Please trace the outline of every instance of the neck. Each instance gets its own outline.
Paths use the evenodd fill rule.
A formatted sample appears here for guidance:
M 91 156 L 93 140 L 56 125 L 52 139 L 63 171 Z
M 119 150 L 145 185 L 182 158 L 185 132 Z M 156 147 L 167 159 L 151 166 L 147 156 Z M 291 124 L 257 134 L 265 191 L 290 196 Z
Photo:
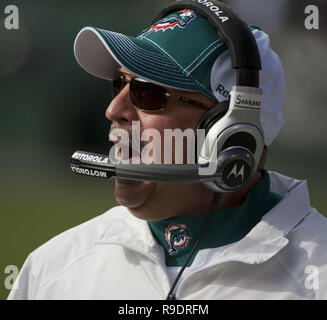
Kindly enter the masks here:
M 212 200 L 213 200 L 214 192 L 208 190 L 203 184 L 191 185 L 177 185 L 157 184 L 156 191 L 149 196 L 149 201 L 145 203 L 141 206 L 136 208 L 129 208 L 129 212 L 138 218 L 150 221 L 158 221 L 175 217 L 180 217 L 193 216 L 201 214 L 205 214 L 210 211 Z M 215 210 L 216 211 L 230 208 L 241 205 L 246 197 L 247 193 L 257 185 L 261 178 L 262 175 L 258 170 L 249 184 L 242 189 L 236 192 L 224 194 L 221 198 Z

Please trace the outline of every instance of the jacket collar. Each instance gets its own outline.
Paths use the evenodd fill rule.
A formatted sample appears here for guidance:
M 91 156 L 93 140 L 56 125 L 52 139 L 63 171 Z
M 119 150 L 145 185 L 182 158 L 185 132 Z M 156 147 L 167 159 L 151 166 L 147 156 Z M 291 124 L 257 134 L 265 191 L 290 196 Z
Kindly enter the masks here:
M 269 172 L 270 176 L 271 191 L 279 194 L 284 197 L 273 209 L 269 211 L 255 227 L 241 240 L 233 244 L 226 246 L 225 251 L 218 250 L 219 254 L 215 255 L 215 249 L 209 249 L 213 251 L 208 266 L 229 261 L 237 261 L 249 264 L 260 264 L 270 259 L 288 244 L 287 234 L 309 213 L 310 207 L 307 185 L 306 181 L 301 181 L 286 177 L 274 172 Z M 112 244 L 120 245 L 145 255 L 161 265 L 165 265 L 163 248 L 157 244 L 148 225 L 145 221 L 138 219 L 131 215 L 127 209 L 123 207 L 116 207 L 113 212 L 109 213 L 113 218 L 109 226 L 96 243 L 97 245 Z M 214 258 L 219 255 L 219 259 Z
M 309 213 L 310 205 L 306 181 L 298 181 L 269 171 L 271 180 L 271 191 L 279 194 L 283 196 L 282 200 L 264 216 L 261 220 L 244 238 L 232 245 L 220 256 L 220 260 L 224 260 L 228 261 L 233 260 L 251 264 L 255 263 L 257 264 L 265 262 L 275 255 L 288 244 L 287 234 Z
M 146 221 L 136 218 L 130 213 L 126 207 L 121 206 L 110 209 L 108 213 L 111 219 L 109 219 L 108 226 L 103 233 L 95 243 L 97 245 L 108 245 L 110 244 L 123 246 L 146 256 L 153 260 L 155 262 L 161 265 L 165 266 L 165 261 L 163 248 L 158 244 L 152 235 L 152 233 Z

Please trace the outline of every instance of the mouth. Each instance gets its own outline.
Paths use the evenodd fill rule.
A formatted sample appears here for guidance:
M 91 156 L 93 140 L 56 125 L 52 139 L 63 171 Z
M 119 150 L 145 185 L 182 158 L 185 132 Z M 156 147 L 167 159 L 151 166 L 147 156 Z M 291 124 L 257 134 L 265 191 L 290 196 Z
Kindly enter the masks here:
M 129 146 L 127 146 L 117 147 L 117 144 L 116 147 L 116 157 L 118 160 L 131 162 L 135 162 L 135 160 L 140 160 L 140 153 L 136 150 Z
M 136 144 L 135 142 L 133 146 L 132 137 L 129 137 L 128 141 L 124 142 L 122 141 L 121 137 L 116 137 L 110 134 L 109 137 L 109 141 L 114 143 L 115 153 L 114 151 L 115 160 L 126 163 L 140 163 L 141 161 L 140 143 Z

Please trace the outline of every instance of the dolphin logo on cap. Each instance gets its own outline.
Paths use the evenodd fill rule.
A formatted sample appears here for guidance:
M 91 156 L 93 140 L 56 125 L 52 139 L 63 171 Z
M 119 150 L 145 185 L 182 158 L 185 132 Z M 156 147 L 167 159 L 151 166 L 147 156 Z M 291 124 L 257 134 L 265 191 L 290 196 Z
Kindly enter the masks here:
M 196 16 L 194 11 L 188 9 L 184 9 L 184 10 L 179 11 L 173 16 L 166 18 L 160 20 L 150 27 L 143 32 L 143 34 L 144 34 L 150 31 L 163 31 L 163 32 L 169 29 L 173 30 L 176 27 L 185 28 Z

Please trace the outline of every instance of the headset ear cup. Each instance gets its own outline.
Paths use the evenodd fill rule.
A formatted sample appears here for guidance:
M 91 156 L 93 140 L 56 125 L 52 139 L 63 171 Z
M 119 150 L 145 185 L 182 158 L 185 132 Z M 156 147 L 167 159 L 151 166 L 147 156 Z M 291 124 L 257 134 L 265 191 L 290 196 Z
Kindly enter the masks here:
M 219 103 L 209 110 L 202 118 L 198 124 L 197 129 L 203 129 L 205 130 L 205 134 L 207 134 L 211 127 L 224 116 L 227 112 L 229 108 L 229 101 L 225 101 L 221 103 Z
M 230 147 L 224 150 L 218 155 L 216 167 L 215 178 L 213 181 L 208 181 L 204 183 L 208 188 L 216 192 L 224 193 L 236 191 L 240 189 L 246 185 L 252 178 L 254 174 L 255 170 L 255 160 L 253 155 L 251 151 L 243 147 L 233 146 L 235 147 Z
M 205 114 L 198 123 L 197 130 L 205 130 L 205 136 L 206 136 L 212 126 L 224 116 L 227 112 L 229 108 L 229 101 L 223 101 L 225 102 L 218 103 L 207 112 Z M 201 149 L 201 146 L 199 150 L 198 149 L 198 139 L 195 144 L 196 156 L 197 158 Z

